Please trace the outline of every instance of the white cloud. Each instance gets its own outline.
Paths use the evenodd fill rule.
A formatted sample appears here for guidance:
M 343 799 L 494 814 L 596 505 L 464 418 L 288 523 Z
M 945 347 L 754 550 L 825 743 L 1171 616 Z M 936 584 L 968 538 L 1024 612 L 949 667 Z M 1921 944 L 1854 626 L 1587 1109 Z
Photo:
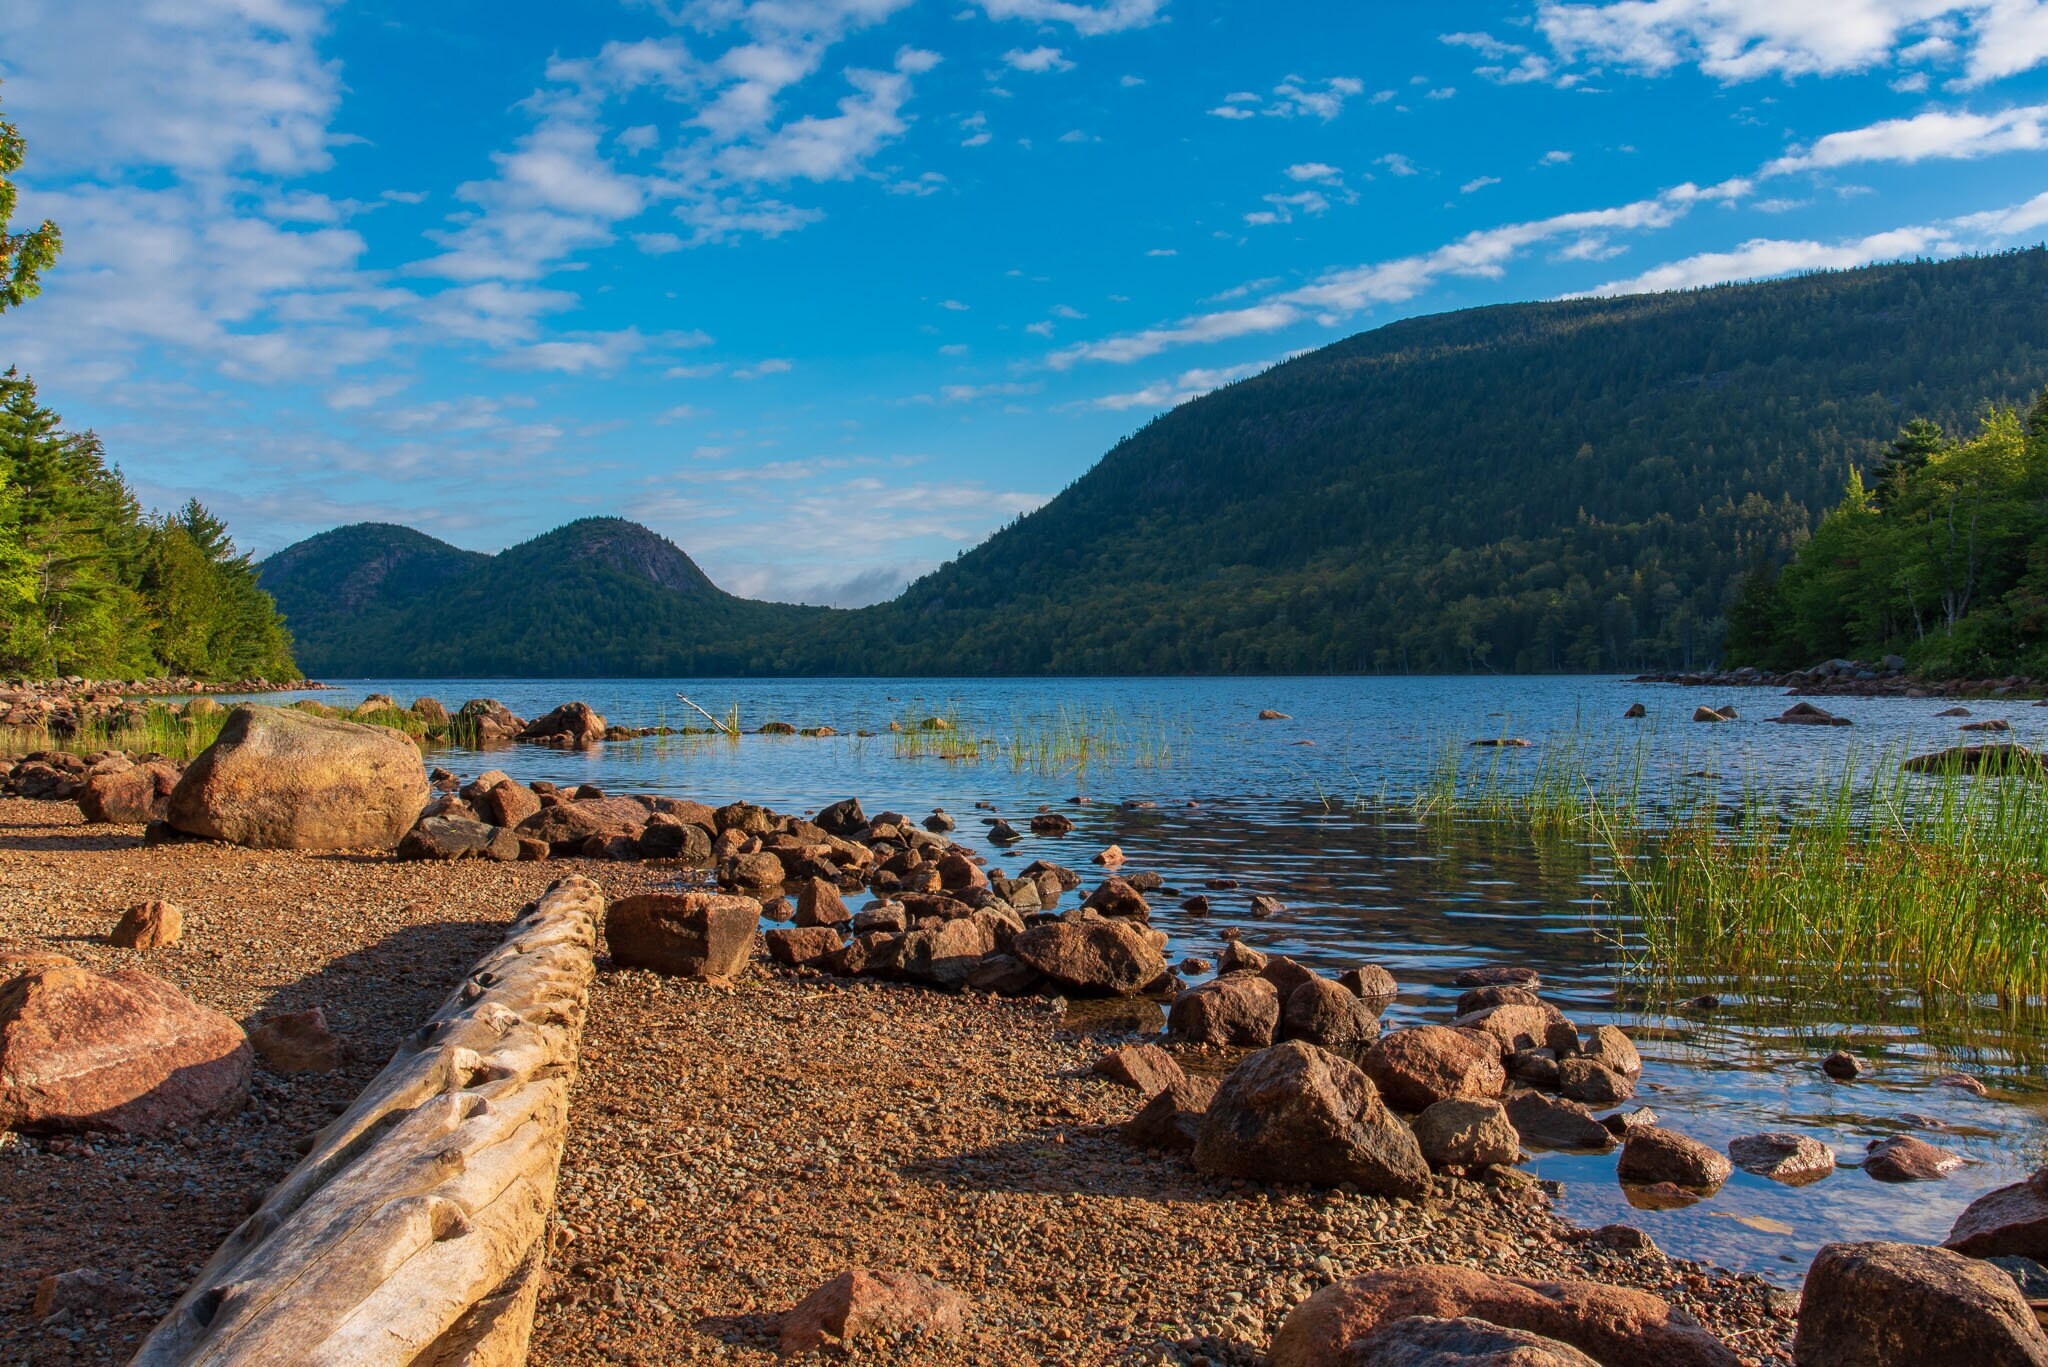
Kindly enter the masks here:
M 1375 159 L 1373 164 L 1383 168 L 1396 177 L 1404 178 L 1419 175 L 1418 169 L 1406 155 L 1395 153 L 1389 153 Z
M 1685 289 L 1735 281 L 1752 280 L 1816 270 L 1848 269 L 1873 263 L 1915 257 L 1948 257 L 1971 251 L 1995 250 L 2031 238 L 2048 225 L 2048 191 L 2022 203 L 1927 224 L 1900 227 L 1862 237 L 1833 242 L 1805 240 L 1753 239 L 1730 251 L 1699 254 L 1659 266 L 1635 276 L 1602 284 L 1588 294 L 1604 295 Z
M 793 369 L 793 363 L 787 359 L 769 358 L 760 361 L 749 367 L 733 371 L 734 378 L 746 381 L 757 380 L 768 376 L 787 373 Z
M 1572 160 L 1574 155 L 1570 151 L 1553 149 L 1547 152 L 1540 158 L 1540 164 L 1546 166 L 1555 166 L 1569 164 Z
M 60 3 L 14 3 L 0 6 L 0 48 L 7 74 L 6 99 L 13 114 L 32 126 L 34 155 L 45 167 L 158 166 L 197 176 L 249 172 L 291 176 L 328 168 L 334 139 L 328 126 L 341 92 L 338 67 L 316 51 L 333 7 L 332 0 L 190 0 L 139 5 L 130 0 L 64 0 Z
M 1320 162 L 1290 164 L 1284 172 L 1290 179 L 1302 182 L 1336 183 L 1341 180 L 1342 172 L 1338 167 Z
M 1805 147 L 1766 165 L 1761 174 L 1769 176 L 1871 163 L 1915 164 L 1927 160 L 1971 160 L 2013 151 L 2038 151 L 2048 147 L 2048 105 L 2031 105 L 1987 115 L 1959 111 L 1939 110 L 1830 134 Z
M 1167 0 L 1103 0 L 1097 4 L 1078 3 L 1073 0 L 977 0 L 983 11 L 992 20 L 1024 20 L 1043 23 L 1066 23 L 1082 35 L 1093 36 L 1149 26 L 1161 19 Z
M 1406 302 L 1447 276 L 1493 279 L 1520 253 L 1545 242 L 1615 232 L 1657 230 L 1681 219 L 1695 203 L 1726 199 L 1738 191 L 1734 183 L 1711 187 L 1680 185 L 1658 196 L 1608 209 L 1576 212 L 1474 232 L 1427 253 L 1328 272 L 1307 285 L 1284 291 L 1247 307 L 1193 315 L 1173 324 L 1064 348 L 1046 359 L 1057 370 L 1086 361 L 1126 364 L 1177 347 L 1274 332 L 1312 320 L 1330 327 L 1373 306 Z
M 1467 182 L 1460 187 L 1461 194 L 1471 194 L 1488 187 L 1502 183 L 1500 178 L 1491 176 L 1481 176 Z
M 923 60 L 932 54 L 909 48 L 899 58 L 895 71 L 886 72 L 850 68 L 845 76 L 856 92 L 840 100 L 836 116 L 808 117 L 783 125 L 757 142 L 729 147 L 718 158 L 719 169 L 743 181 L 779 182 L 800 179 L 823 182 L 850 178 L 883 146 L 906 130 L 900 111 L 910 96 L 909 75 L 930 68 Z
M 1347 100 L 1363 93 L 1364 84 L 1355 77 L 1336 77 L 1318 82 L 1306 81 L 1297 76 L 1289 76 L 1273 89 L 1269 97 L 1246 91 L 1233 92 L 1208 113 L 1227 119 L 1248 119 L 1263 115 L 1283 118 L 1312 117 L 1328 122 L 1338 116 Z
M 1104 395 L 1088 401 L 1083 406 L 1102 410 L 1121 411 L 1137 408 L 1166 409 L 1194 399 L 1230 383 L 1264 371 L 1279 362 L 1269 360 L 1222 368 L 1186 370 L 1174 378 L 1157 381 L 1138 390 Z
M 1016 71 L 1036 74 L 1072 71 L 1076 64 L 1065 58 L 1059 48 L 1040 46 L 1032 49 L 1012 49 L 1003 54 L 1003 63 Z
M 1542 0 L 1538 7 L 1537 24 L 1561 62 L 1604 63 L 1655 75 L 1689 64 L 1725 82 L 1863 72 L 1889 64 L 1961 60 L 1963 84 L 1980 85 L 2031 69 L 2048 59 L 2048 6 L 2037 0 L 1828 0 L 1824 3 L 1786 3 L 1782 0 L 1604 0 L 1603 4 Z

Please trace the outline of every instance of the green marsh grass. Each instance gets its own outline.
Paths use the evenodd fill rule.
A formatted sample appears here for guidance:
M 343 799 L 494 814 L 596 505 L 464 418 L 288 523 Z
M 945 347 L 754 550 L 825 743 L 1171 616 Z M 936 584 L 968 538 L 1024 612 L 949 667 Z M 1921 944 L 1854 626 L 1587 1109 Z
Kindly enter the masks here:
M 1476 825 L 1531 844 L 1546 857 L 1580 860 L 1586 882 L 1600 893 L 1626 977 L 1671 991 L 1705 982 L 1756 1000 L 1867 1011 L 1909 999 L 1929 1013 L 1987 1005 L 2010 1012 L 2048 1009 L 2048 781 L 2022 773 L 1906 772 L 1899 754 L 1846 758 L 1795 795 L 1750 778 L 1724 796 L 1721 782 L 1652 774 L 1647 736 L 1610 746 L 1569 734 L 1525 750 L 1445 744 L 1410 803 L 1363 802 L 1359 805 L 1441 828 Z

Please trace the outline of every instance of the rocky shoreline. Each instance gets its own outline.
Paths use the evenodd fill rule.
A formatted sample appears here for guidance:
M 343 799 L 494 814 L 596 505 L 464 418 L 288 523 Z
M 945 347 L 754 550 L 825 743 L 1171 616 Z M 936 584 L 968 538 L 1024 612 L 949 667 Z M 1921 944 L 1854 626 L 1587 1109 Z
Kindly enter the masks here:
M 247 1129 L 284 1078 L 340 1072 L 362 1017 L 402 1031 L 413 952 L 345 977 L 321 957 L 369 954 L 439 923 L 433 907 L 406 901 L 395 936 L 372 944 L 332 924 L 310 950 L 295 928 L 339 887 L 531 891 L 563 861 L 596 877 L 609 901 L 535 1346 L 540 1361 L 763 1360 L 862 1337 L 878 1361 L 1376 1364 L 1518 1351 L 1526 1363 L 1911 1363 L 1957 1341 L 1979 1344 L 1992 1361 L 2048 1363 L 2048 1342 L 2013 1270 L 1980 1259 L 2048 1256 L 2048 1175 L 1992 1193 L 1966 1211 L 1948 1248 L 1838 1243 L 1816 1260 L 1800 1307 L 1759 1280 L 1665 1259 L 1638 1229 L 1572 1230 L 1519 1168 L 1525 1149 L 1616 1151 L 1622 1183 L 1665 1204 L 1709 1199 L 1737 1166 L 1785 1182 L 1827 1177 L 1834 1153 L 1800 1134 L 1745 1135 L 1723 1153 L 1667 1128 L 1633 1100 L 1642 1060 L 1618 1028 L 1581 1029 L 1544 998 L 1538 974 L 1514 963 L 1468 968 L 1444 1021 L 1382 1027 L 1401 984 L 1370 962 L 1331 978 L 1223 935 L 1214 958 L 1168 963 L 1154 899 L 1203 900 L 1100 850 L 1090 875 L 1039 858 L 1011 872 L 955 840 L 956 817 L 869 813 L 853 797 L 808 814 L 423 770 L 416 746 L 395 732 L 285 709 L 245 707 L 189 767 L 122 755 L 21 761 L 8 783 L 77 804 L 17 816 L 0 858 L 22 862 L 0 914 L 0 1102 L 20 1209 L 50 1223 L 0 1270 L 34 1289 L 0 1339 L 91 1356 L 177 1288 L 161 1258 L 131 1280 L 115 1266 L 49 1266 L 77 1241 L 72 1204 L 119 1227 L 122 1182 L 161 1188 L 179 1171 L 189 1193 L 282 1158 Z M 167 1060 L 128 1005 L 222 1033 L 221 1050 L 127 1094 L 106 1058 L 149 1078 Z M 1936 1180 L 1954 1156 L 1907 1138 L 1875 1145 L 1862 1166 L 1876 1180 Z M 64 1033 L 21 1034 L 30 1020 L 90 1020 L 92 1093 L 82 1099 Z M 571 703 L 523 740 L 603 735 L 602 718 Z M 168 983 L 140 970 L 192 964 L 195 952 L 224 964 Z M 1072 826 L 1044 807 L 1019 821 L 1046 835 Z M 37 903 L 58 888 L 84 904 L 67 919 Z M 1002 851 L 1025 837 L 992 814 L 987 840 Z M 419 974 L 446 991 L 449 957 L 437 950 Z M 150 1236 L 188 1251 L 193 1225 Z M 1853 1076 L 1858 1061 L 1840 1054 L 1815 1066 Z
M 151 699 L 176 696 L 257 695 L 290 691 L 325 689 L 328 685 L 306 681 L 271 681 L 258 678 L 224 682 L 208 682 L 186 677 L 166 677 L 121 681 L 97 681 L 75 676 L 54 680 L 10 680 L 0 687 L 0 728 L 39 730 L 62 736 L 74 735 L 92 725 L 110 729 L 140 724 L 147 716 Z
M 1795 696 L 1825 696 L 1977 699 L 2038 698 L 2048 693 L 2048 682 L 2021 675 L 1976 679 L 1924 680 L 1907 672 L 1904 658 L 1890 655 L 1877 663 L 1835 659 L 1802 670 L 1774 672 L 1747 665 L 1736 670 L 1650 673 L 1636 676 L 1631 682 L 1681 685 L 1691 687 L 1754 687 L 1783 689 Z

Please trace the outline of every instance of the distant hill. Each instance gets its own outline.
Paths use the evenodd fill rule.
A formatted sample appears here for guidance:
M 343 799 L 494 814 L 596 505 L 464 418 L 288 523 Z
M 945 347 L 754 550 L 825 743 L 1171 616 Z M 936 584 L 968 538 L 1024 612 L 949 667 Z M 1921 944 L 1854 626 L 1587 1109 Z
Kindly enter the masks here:
M 571 676 L 756 672 L 777 667 L 776 641 L 802 639 L 800 625 L 825 610 L 743 600 L 723 592 L 674 544 L 638 524 L 615 518 L 583 519 L 492 556 L 461 550 L 404 527 L 363 523 L 323 533 L 287 548 L 262 563 L 260 585 L 272 593 L 294 634 L 299 665 L 313 676 Z
M 1994 404 L 2023 404 L 2048 378 L 2048 250 L 1899 265 L 1662 295 L 1500 306 L 1403 321 L 1327 346 L 1169 412 L 1126 439 L 1056 499 L 882 605 L 849 613 L 754 603 L 720 593 L 667 541 L 613 519 L 578 523 L 492 558 L 418 549 L 398 528 L 346 528 L 281 552 L 262 567 L 312 673 L 1058 673 L 1605 670 L 1695 666 L 1717 657 L 1739 579 L 1752 564 L 1785 560 L 1847 480 L 1912 416 L 1960 426 Z M 307 602 L 308 563 L 340 590 L 329 604 Z

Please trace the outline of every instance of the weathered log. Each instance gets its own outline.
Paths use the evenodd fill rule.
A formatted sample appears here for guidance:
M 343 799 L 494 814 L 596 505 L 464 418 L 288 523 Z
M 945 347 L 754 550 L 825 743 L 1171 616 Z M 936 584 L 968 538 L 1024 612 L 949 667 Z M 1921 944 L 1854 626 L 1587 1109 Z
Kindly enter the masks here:
M 448 1001 L 410 1039 L 346 1112 L 321 1132 L 309 1154 L 222 1246 L 132 1360 L 139 1365 L 319 1363 L 494 1366 L 524 1362 L 565 1133 L 567 1102 L 588 995 L 602 895 L 589 879 L 560 879 L 514 922 L 505 941 L 476 965 Z

